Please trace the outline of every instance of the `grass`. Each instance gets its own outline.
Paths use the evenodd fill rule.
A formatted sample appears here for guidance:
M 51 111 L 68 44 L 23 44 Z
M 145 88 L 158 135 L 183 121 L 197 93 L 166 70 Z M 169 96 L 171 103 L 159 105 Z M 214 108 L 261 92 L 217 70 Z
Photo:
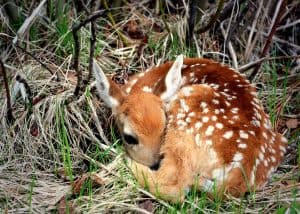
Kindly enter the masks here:
M 294 67 L 293 63 L 286 64 L 276 61 L 266 62 L 254 82 L 263 86 L 259 92 L 262 102 L 270 114 L 273 125 L 288 137 L 291 149 L 286 156 L 284 161 L 263 190 L 253 192 L 240 199 L 233 198 L 229 200 L 212 199 L 205 193 L 193 188 L 186 196 L 185 202 L 181 204 L 173 204 L 160 200 L 140 187 L 124 163 L 124 148 L 114 123 L 111 119 L 111 114 L 96 96 L 92 87 L 88 87 L 81 97 L 67 106 L 63 104 L 65 99 L 72 95 L 76 80 L 71 62 L 73 43 L 69 27 L 78 19 L 72 15 L 73 7 L 69 4 L 56 6 L 50 1 L 50 26 L 44 25 L 42 21 L 37 24 L 47 30 L 47 34 L 41 34 L 39 26 L 31 29 L 29 45 L 34 53 L 62 76 L 60 83 L 50 80 L 50 74 L 33 61 L 19 62 L 13 54 L 6 63 L 14 66 L 26 76 L 34 95 L 43 93 L 48 95 L 33 107 L 31 115 L 18 98 L 13 106 L 16 120 L 12 127 L 3 120 L 0 125 L 0 212 L 30 212 L 34 213 L 51 212 L 56 213 L 61 207 L 61 203 L 65 200 L 66 212 L 76 211 L 90 213 L 114 212 L 123 213 L 137 212 L 146 213 L 152 212 L 159 213 L 293 213 L 299 212 L 300 188 L 299 184 L 300 146 L 300 129 L 286 129 L 285 123 L 290 117 L 299 113 L 300 94 L 295 92 L 299 87 L 289 73 Z M 219 57 L 225 55 L 226 60 L 231 58 L 223 51 L 222 42 L 214 34 L 208 33 L 198 35 L 195 47 L 188 48 L 184 42 L 186 22 L 183 18 L 175 14 L 164 13 L 164 22 L 156 14 L 143 15 L 143 6 L 135 7 L 131 5 L 125 8 L 129 14 L 123 14 L 121 19 L 117 19 L 116 25 L 112 26 L 105 15 L 98 20 L 96 55 L 108 73 L 127 70 L 134 72 L 140 72 L 159 63 L 174 59 L 176 55 L 181 54 L 192 57 L 207 53 L 217 60 L 223 60 Z M 138 51 L 139 42 L 128 38 L 129 44 L 125 49 L 115 30 L 123 31 L 123 27 L 129 19 L 137 19 L 142 29 L 147 33 L 148 41 L 141 52 Z M 87 75 L 87 67 L 89 48 L 89 27 L 81 29 L 81 65 L 84 75 Z M 237 34 L 232 40 L 240 65 L 248 63 L 243 57 L 243 48 L 249 32 Z M 70 187 L 85 174 L 89 176 L 82 184 L 79 192 L 75 194 Z M 2 119 L 5 114 L 6 104 L 3 89 L 0 89 L 0 103 L 3 107 L 0 113 Z M 37 136 L 30 135 L 30 125 L 35 121 L 39 131 Z M 166 23 L 168 27 L 162 24 L 163 32 L 152 31 L 153 23 Z M 261 43 L 257 42 L 252 54 L 253 59 L 258 57 Z M 93 177 L 96 173 L 103 182 L 97 185 Z M 278 68 L 283 65 L 285 72 L 277 72 Z M 44 42 L 46 46 L 38 47 Z M 4 33 L 6 28 L 1 25 Z M 13 86 L 14 80 L 9 83 Z M 107 143 L 103 136 L 107 138 Z

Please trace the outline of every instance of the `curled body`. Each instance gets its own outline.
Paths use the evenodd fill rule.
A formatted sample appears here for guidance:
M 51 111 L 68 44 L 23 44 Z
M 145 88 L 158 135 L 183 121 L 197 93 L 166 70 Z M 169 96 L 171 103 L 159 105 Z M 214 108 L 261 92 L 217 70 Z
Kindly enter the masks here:
M 129 157 L 128 162 L 135 176 L 140 184 L 148 187 L 151 192 L 169 201 L 182 201 L 187 191 L 194 186 L 213 195 L 222 195 L 227 194 L 238 197 L 251 190 L 261 188 L 280 163 L 286 150 L 287 139 L 272 129 L 268 115 L 264 112 L 263 107 L 257 97 L 256 89 L 241 74 L 225 65 L 204 58 L 188 58 L 184 59 L 180 54 L 174 62 L 169 62 L 153 68 L 146 72 L 135 75 L 124 85 L 118 86 L 107 78 L 99 66 L 94 61 L 94 71 L 100 96 L 107 106 L 111 108 L 123 138 L 125 148 Z

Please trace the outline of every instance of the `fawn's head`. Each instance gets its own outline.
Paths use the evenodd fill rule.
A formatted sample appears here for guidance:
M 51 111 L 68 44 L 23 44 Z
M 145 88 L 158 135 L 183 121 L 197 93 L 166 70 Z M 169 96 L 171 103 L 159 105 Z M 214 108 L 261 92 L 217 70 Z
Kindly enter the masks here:
M 159 151 L 163 140 L 166 123 L 165 103 L 167 103 L 178 90 L 182 84 L 181 68 L 183 64 L 183 57 L 181 54 L 173 64 L 169 70 L 165 78 L 165 91 L 161 94 L 157 95 L 153 93 L 142 90 L 131 90 L 128 94 L 104 74 L 104 73 L 94 60 L 93 65 L 93 69 L 96 80 L 97 89 L 101 99 L 103 100 L 107 107 L 111 108 L 117 122 L 119 130 L 123 139 L 125 148 L 129 156 L 138 162 L 139 162 L 150 167 L 154 166 L 158 163 L 160 158 Z

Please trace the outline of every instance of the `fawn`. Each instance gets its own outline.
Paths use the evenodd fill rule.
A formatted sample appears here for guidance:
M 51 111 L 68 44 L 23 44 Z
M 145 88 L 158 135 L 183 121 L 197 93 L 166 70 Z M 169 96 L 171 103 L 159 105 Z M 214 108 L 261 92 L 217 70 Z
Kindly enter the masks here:
M 129 157 L 128 163 L 135 176 L 140 184 L 149 188 L 151 192 L 166 200 L 175 202 L 184 200 L 185 193 L 193 186 L 212 195 L 215 191 L 219 196 L 230 195 L 237 197 L 242 196 L 245 192 L 262 187 L 281 161 L 286 151 L 287 139 L 272 129 L 269 119 L 257 97 L 256 89 L 238 72 L 228 67 L 211 60 L 200 58 L 185 58 L 181 55 L 173 62 L 168 62 L 143 73 L 134 75 L 125 85 L 118 85 L 105 75 L 94 60 L 93 66 L 98 92 L 107 107 L 111 108 L 116 120 L 124 142 L 125 149 Z

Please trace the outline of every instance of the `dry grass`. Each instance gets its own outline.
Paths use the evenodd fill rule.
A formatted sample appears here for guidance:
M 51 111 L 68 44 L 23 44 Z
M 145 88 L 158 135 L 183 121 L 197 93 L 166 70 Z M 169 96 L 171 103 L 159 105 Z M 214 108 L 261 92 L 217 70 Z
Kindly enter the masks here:
M 4 213 L 86 212 L 91 213 L 113 212 L 160 213 L 170 212 L 174 213 L 181 212 L 262 213 L 276 212 L 280 213 L 299 212 L 300 195 L 299 152 L 300 138 L 299 121 L 300 107 L 299 61 L 291 59 L 289 63 L 285 61 L 273 60 L 265 62 L 254 80 L 257 85 L 267 112 L 271 114 L 276 129 L 290 138 L 288 151 L 284 161 L 265 188 L 240 199 L 233 198 L 226 201 L 211 200 L 202 193 L 190 193 L 184 204 L 170 204 L 160 200 L 138 186 L 124 163 L 123 157 L 124 152 L 109 112 L 97 97 L 92 83 L 82 95 L 66 106 L 65 100 L 72 99 L 77 79 L 72 68 L 72 55 L 58 52 L 59 47 L 63 48 L 63 39 L 54 42 L 55 29 L 39 19 L 39 24 L 48 30 L 42 39 L 50 42 L 42 48 L 38 46 L 41 42 L 24 40 L 30 47 L 34 54 L 60 76 L 60 82 L 55 81 L 56 74 L 52 75 L 35 61 L 27 59 L 23 52 L 6 52 L 8 56 L 6 64 L 8 68 L 11 87 L 15 86 L 15 75 L 20 74 L 27 80 L 34 96 L 34 105 L 30 108 L 25 108 L 24 101 L 20 96 L 13 96 L 13 112 L 16 120 L 10 125 L 5 119 L 7 107 L 4 89 L 0 91 L 0 103 L 3 107 L 0 112 L 0 210 Z M 238 32 L 231 35 L 229 50 L 224 45 L 222 36 L 228 37 L 228 31 L 237 18 L 237 7 L 233 12 L 230 18 L 221 23 L 222 32 L 217 35 L 211 32 L 195 36 L 194 46 L 190 49 L 185 46 L 186 19 L 174 14 L 166 14 L 164 21 L 144 4 L 133 3 L 123 8 L 128 11 L 113 27 L 105 17 L 98 19 L 98 32 L 96 54 L 104 69 L 110 73 L 129 71 L 140 72 L 152 66 L 173 58 L 177 53 L 183 53 L 189 56 L 201 56 L 212 57 L 218 61 L 228 63 L 238 68 L 258 58 L 272 19 L 268 14 L 269 5 L 264 7 L 257 5 L 255 13 L 247 13 Z M 280 54 L 295 55 L 300 53 L 300 47 L 293 35 L 287 39 L 282 32 L 275 38 L 269 54 L 273 55 L 274 50 L 280 50 Z M 147 36 L 147 43 L 143 44 L 142 39 L 133 39 L 126 35 L 127 47 L 122 43 L 117 32 L 122 32 L 129 20 L 137 22 L 140 30 Z M 81 30 L 82 47 L 81 54 L 83 74 L 87 76 L 88 48 L 89 31 L 87 27 Z M 88 176 L 97 173 L 98 180 L 88 179 L 84 180 L 79 191 L 72 190 L 86 172 Z M 286 125 L 290 119 L 298 119 L 298 125 L 293 128 Z M 289 11 L 298 6 L 293 2 L 288 5 Z M 295 23 L 292 28 L 297 26 L 297 17 L 290 16 Z M 162 27 L 162 31 L 155 30 L 157 24 Z M 148 11 L 150 15 L 146 16 L 144 11 Z M 7 34 L 3 33 L 4 37 L 8 38 Z M 286 26 L 290 23 L 285 23 L 282 27 Z

